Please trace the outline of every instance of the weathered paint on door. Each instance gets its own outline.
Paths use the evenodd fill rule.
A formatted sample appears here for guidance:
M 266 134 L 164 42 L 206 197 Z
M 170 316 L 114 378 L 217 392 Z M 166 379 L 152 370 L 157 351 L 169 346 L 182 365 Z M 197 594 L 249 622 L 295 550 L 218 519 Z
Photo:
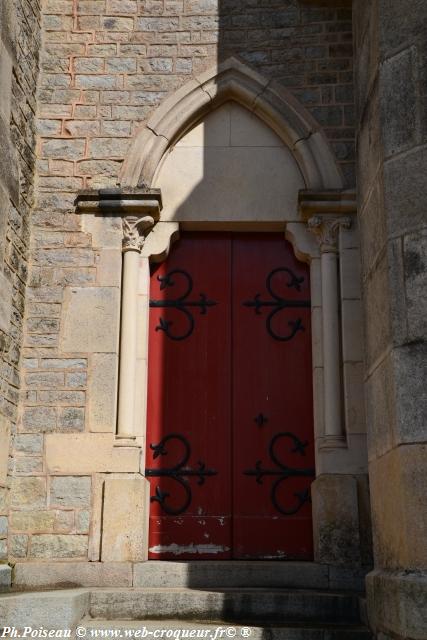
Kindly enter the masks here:
M 280 234 L 213 234 L 187 233 L 178 241 L 167 260 L 152 270 L 150 298 L 148 421 L 146 466 L 151 485 L 150 558 L 208 559 L 255 558 L 310 559 L 312 555 L 312 532 L 309 487 L 314 475 L 314 457 L 312 411 L 310 313 L 308 266 L 296 260 L 291 247 Z

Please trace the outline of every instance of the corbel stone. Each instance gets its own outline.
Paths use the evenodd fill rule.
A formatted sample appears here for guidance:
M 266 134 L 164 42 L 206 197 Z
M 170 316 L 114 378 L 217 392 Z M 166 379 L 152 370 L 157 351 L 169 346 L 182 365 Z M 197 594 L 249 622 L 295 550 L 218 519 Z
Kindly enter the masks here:
M 122 217 L 123 239 L 123 251 L 141 251 L 147 235 L 160 218 L 160 213 L 162 206 L 161 189 L 127 188 L 110 188 L 95 190 L 88 190 L 80 192 L 76 199 L 76 214 L 91 214 L 103 216 L 118 216 Z
M 336 216 L 330 217 L 327 215 L 316 215 L 308 219 L 307 224 L 308 230 L 315 234 L 320 247 L 321 253 L 338 253 L 338 234 L 341 227 L 347 229 L 351 228 L 351 219 L 349 216 L 337 217 Z
M 123 216 L 128 215 L 132 215 L 136 216 L 150 213 L 157 221 L 162 207 L 161 189 L 131 188 L 132 187 L 118 188 L 108 188 L 96 190 L 84 190 L 79 193 L 76 199 L 76 212 L 82 214 L 86 213 L 99 214 L 119 215 Z

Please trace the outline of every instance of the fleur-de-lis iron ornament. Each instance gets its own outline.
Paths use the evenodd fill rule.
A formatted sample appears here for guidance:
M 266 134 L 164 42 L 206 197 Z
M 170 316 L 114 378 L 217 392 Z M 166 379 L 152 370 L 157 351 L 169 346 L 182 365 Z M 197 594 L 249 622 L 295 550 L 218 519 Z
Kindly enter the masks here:
M 175 280 L 173 276 L 180 276 L 184 280 L 186 287 L 183 294 L 174 299 L 154 300 L 150 300 L 150 307 L 155 308 L 163 308 L 176 309 L 185 315 L 188 320 L 188 325 L 187 330 L 181 333 L 174 333 L 170 329 L 174 322 L 160 317 L 159 323 L 156 327 L 156 331 L 164 331 L 167 336 L 173 340 L 183 340 L 189 337 L 193 333 L 195 323 L 194 317 L 189 308 L 198 307 L 201 315 L 206 315 L 208 307 L 214 306 L 218 303 L 208 299 L 204 293 L 200 293 L 200 300 L 190 300 L 188 299 L 193 289 L 193 281 L 189 273 L 181 269 L 175 269 L 162 276 L 156 276 L 160 284 L 160 290 L 164 290 L 167 287 L 171 287 L 175 286 Z
M 256 423 L 258 427 L 262 427 L 264 424 L 268 422 L 268 418 L 261 412 L 254 418 L 254 422 Z
M 278 489 L 282 483 L 291 477 L 314 477 L 315 473 L 314 468 L 306 468 L 290 467 L 286 465 L 280 460 L 275 451 L 275 444 L 282 438 L 287 438 L 291 440 L 294 446 L 289 450 L 293 453 L 305 456 L 305 449 L 309 443 L 301 441 L 297 436 L 290 432 L 280 432 L 275 435 L 270 442 L 269 447 L 269 455 L 276 468 L 263 468 L 261 459 L 257 461 L 254 469 L 244 471 L 244 475 L 255 476 L 257 484 L 262 484 L 265 476 L 278 477 L 272 484 L 270 495 L 273 504 L 277 511 L 286 516 L 296 514 L 304 503 L 310 500 L 309 488 L 299 492 L 295 492 L 292 496 L 297 499 L 293 505 L 287 506 L 280 503 L 277 496 Z
M 156 486 L 155 495 L 150 498 L 151 502 L 158 502 L 165 513 L 169 515 L 179 515 L 185 512 L 191 504 L 192 496 L 191 486 L 187 478 L 192 477 L 198 477 L 197 485 L 203 485 L 206 477 L 217 475 L 217 470 L 206 468 L 205 462 L 199 461 L 197 469 L 188 468 L 187 465 L 191 455 L 191 448 L 187 439 L 181 434 L 173 433 L 166 436 L 157 444 L 150 444 L 150 448 L 153 452 L 153 459 L 167 455 L 166 443 L 174 440 L 181 442 L 183 446 L 183 454 L 180 460 L 173 466 L 167 468 L 157 469 L 146 468 L 146 477 L 167 477 L 171 478 L 183 487 L 185 494 L 185 498 L 181 505 L 175 508 L 168 504 L 169 493 L 161 490 L 160 486 Z
M 252 300 L 249 300 L 242 303 L 244 306 L 254 308 L 256 314 L 260 315 L 262 307 L 268 307 L 272 308 L 266 319 L 266 327 L 270 336 L 276 340 L 281 341 L 288 341 L 292 339 L 298 331 L 305 331 L 301 318 L 287 321 L 290 328 L 289 333 L 284 334 L 276 332 L 272 326 L 273 318 L 279 313 L 286 309 L 293 308 L 309 308 L 311 303 L 309 299 L 298 300 L 290 299 L 286 299 L 281 296 L 273 289 L 272 282 L 275 275 L 281 272 L 287 273 L 289 277 L 287 284 L 287 288 L 294 288 L 298 291 L 301 291 L 301 285 L 304 280 L 304 277 L 297 277 L 292 270 L 286 267 L 279 267 L 270 272 L 266 279 L 266 287 L 271 296 L 271 300 L 265 300 L 261 299 L 261 294 L 257 293 Z

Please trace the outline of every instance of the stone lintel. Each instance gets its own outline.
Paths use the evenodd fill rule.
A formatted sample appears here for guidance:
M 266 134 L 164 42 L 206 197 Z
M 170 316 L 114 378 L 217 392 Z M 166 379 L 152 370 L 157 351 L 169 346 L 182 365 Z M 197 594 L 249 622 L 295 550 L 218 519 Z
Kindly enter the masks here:
M 162 198 L 160 189 L 133 188 L 127 187 L 125 188 L 107 188 L 96 190 L 84 190 L 79 193 L 75 201 L 76 207 L 76 213 L 81 214 L 89 213 L 92 214 L 124 216 L 137 216 L 150 214 L 156 222 L 159 218 L 162 207 Z
M 341 215 L 357 214 L 357 208 L 356 192 L 352 189 L 335 189 L 319 190 L 303 189 L 299 191 L 298 200 L 299 212 L 303 220 L 307 221 L 311 217 L 315 215 L 321 215 L 328 214 Z

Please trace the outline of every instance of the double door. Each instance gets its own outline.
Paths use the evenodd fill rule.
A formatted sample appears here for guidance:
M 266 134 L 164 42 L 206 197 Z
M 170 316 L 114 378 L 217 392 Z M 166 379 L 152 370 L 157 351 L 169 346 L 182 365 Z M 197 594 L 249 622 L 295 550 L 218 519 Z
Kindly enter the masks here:
M 152 268 L 150 296 L 149 354 L 146 474 L 151 484 L 149 542 L 149 557 L 153 559 L 312 559 L 312 537 L 310 485 L 314 477 L 314 462 L 309 281 L 308 267 L 297 260 L 282 234 L 252 234 L 184 233 L 165 262 Z

